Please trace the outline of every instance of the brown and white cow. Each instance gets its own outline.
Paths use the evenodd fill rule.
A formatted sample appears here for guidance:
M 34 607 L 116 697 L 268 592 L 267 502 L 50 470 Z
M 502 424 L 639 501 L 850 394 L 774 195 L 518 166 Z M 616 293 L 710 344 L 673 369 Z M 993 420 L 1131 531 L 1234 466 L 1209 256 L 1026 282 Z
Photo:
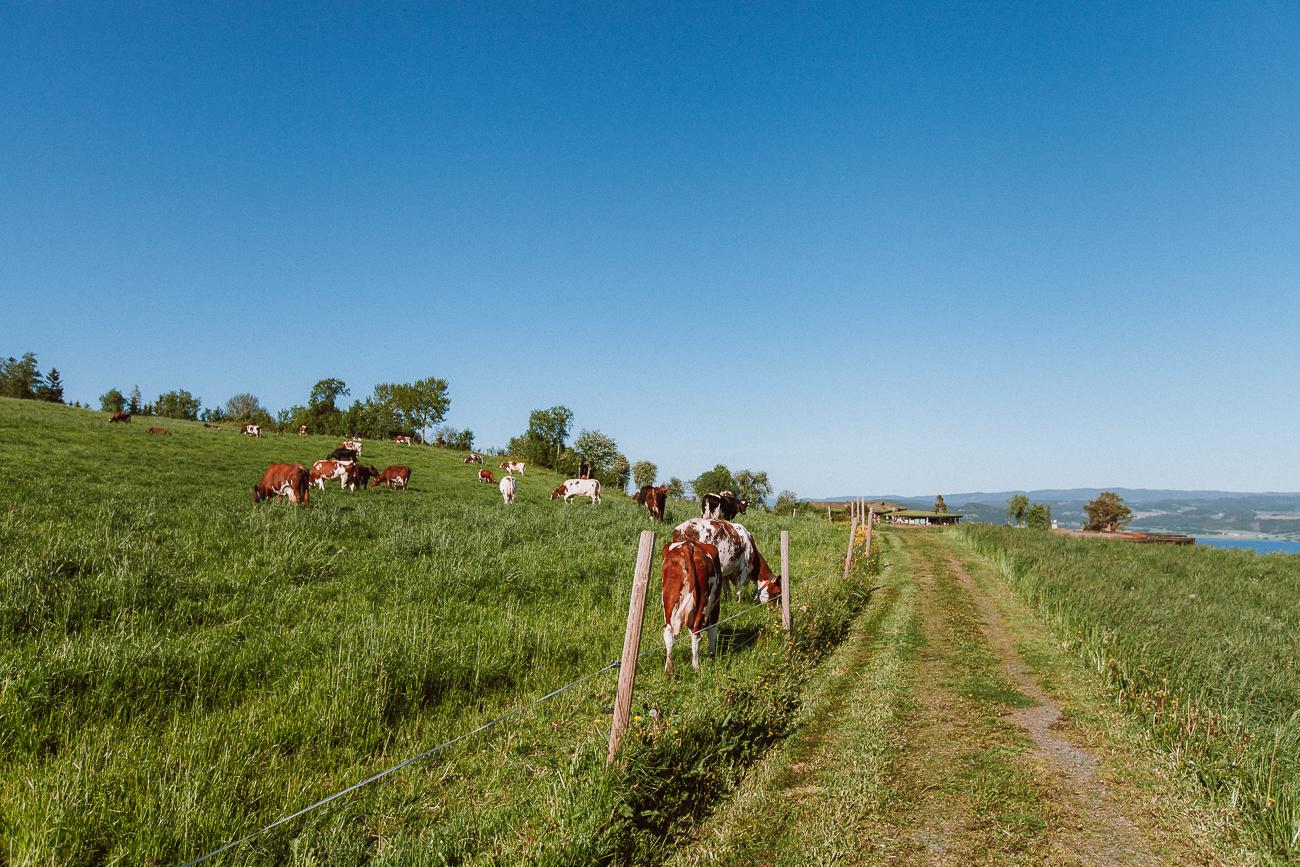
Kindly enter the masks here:
M 702 507 L 702 517 L 709 519 L 733 520 L 738 514 L 742 514 L 747 510 L 748 502 L 740 499 L 727 490 L 722 492 L 705 494 L 701 501 Z
M 512 475 L 516 472 L 523 476 L 525 469 L 525 462 L 511 461 L 502 462 L 499 466 L 499 469 L 506 470 L 508 474 Z
M 131 423 L 131 414 L 127 412 L 113 412 L 109 419 L 109 423 Z
M 676 636 L 684 628 L 690 631 L 692 668 L 698 670 L 700 634 L 708 630 L 710 656 L 716 656 L 718 637 L 718 618 L 723 583 L 718 548 L 706 542 L 674 541 L 662 548 L 662 594 L 665 624 L 663 635 L 666 653 L 665 672 L 671 676 L 673 669 L 673 647 Z
M 592 505 L 599 504 L 601 500 L 600 493 L 601 489 L 600 482 L 595 479 L 571 479 L 564 482 L 552 491 L 550 498 L 553 501 L 558 498 L 562 497 L 567 505 L 574 496 L 586 496 L 591 498 Z
M 412 437 L 408 435 L 394 435 L 392 438 L 392 442 L 396 444 L 411 445 L 412 441 Z
M 242 426 L 241 433 L 244 435 L 260 438 L 260 425 L 254 424 L 246 424 Z
M 677 525 L 673 531 L 673 540 L 706 542 L 717 547 L 724 583 L 736 583 L 737 599 L 741 599 L 745 585 L 751 582 L 756 583 L 759 602 L 768 603 L 780 598 L 780 577 L 773 574 L 759 551 L 751 534 L 743 525 L 725 520 L 694 518 Z
M 145 430 L 147 434 L 171 436 L 170 432 L 166 428 L 158 427 L 150 427 Z
M 482 455 L 475 453 L 471 453 L 464 459 L 463 463 L 468 464 L 483 464 L 484 460 Z
M 308 434 L 308 430 L 307 425 L 301 424 L 298 430 L 298 436 L 305 436 Z
M 633 496 L 634 501 L 645 506 L 652 519 L 656 521 L 663 520 L 668 488 L 667 486 L 654 487 L 650 486 L 643 486 Z
M 325 482 L 334 479 L 339 479 L 342 487 L 346 480 L 346 464 L 336 460 L 327 459 L 316 461 L 309 472 L 309 482 L 323 491 L 325 486 Z
M 350 439 L 339 444 L 339 448 L 352 451 L 359 455 L 362 451 L 362 443 L 358 440 Z
M 345 489 L 355 491 L 359 488 L 363 490 L 369 485 L 371 479 L 377 477 L 381 472 L 373 466 L 362 465 L 357 462 L 344 465 L 345 473 L 342 484 Z
M 310 487 L 309 474 L 306 468 L 298 464 L 278 463 L 269 466 L 259 483 L 253 487 L 253 501 L 258 503 L 276 496 L 288 497 L 290 501 L 307 507 Z
M 395 465 L 387 467 L 375 477 L 372 483 L 372 487 L 377 487 L 381 484 L 386 484 L 391 488 L 400 488 L 404 490 L 408 489 L 411 471 L 409 467 Z
M 517 490 L 517 480 L 512 476 L 508 475 L 501 479 L 498 486 L 506 506 L 512 504 Z
M 493 474 L 488 469 L 484 468 L 479 470 L 478 475 L 478 481 L 495 485 L 496 480 Z

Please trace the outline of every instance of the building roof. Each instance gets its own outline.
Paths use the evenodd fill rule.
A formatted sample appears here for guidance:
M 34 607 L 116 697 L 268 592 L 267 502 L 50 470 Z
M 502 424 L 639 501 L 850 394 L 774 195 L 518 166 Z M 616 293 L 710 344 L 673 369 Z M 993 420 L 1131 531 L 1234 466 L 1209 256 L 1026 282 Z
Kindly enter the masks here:
M 940 512 L 921 510 L 916 510 L 902 509 L 888 512 L 887 515 L 898 517 L 943 517 L 958 518 L 962 517 L 961 513 L 949 512 Z

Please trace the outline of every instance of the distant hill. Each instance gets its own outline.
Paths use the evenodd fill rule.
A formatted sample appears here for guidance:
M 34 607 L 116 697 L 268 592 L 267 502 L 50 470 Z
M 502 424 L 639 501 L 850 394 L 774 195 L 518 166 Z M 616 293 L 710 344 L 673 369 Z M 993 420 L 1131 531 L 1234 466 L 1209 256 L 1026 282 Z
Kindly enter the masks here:
M 1204 490 L 1139 489 L 1119 487 L 1018 491 L 943 493 L 945 500 L 951 510 L 962 512 L 967 521 L 1005 523 L 1005 503 L 1016 493 L 1025 493 L 1031 501 L 1046 503 L 1061 526 L 1080 527 L 1084 520 L 1083 505 L 1105 489 L 1117 492 L 1135 512 L 1132 528 L 1199 534 L 1261 534 L 1300 538 L 1300 492 L 1239 492 Z M 910 507 L 931 508 L 935 500 L 932 494 L 923 496 L 871 495 L 870 500 L 886 500 Z M 851 500 L 852 496 L 827 498 L 821 501 Z

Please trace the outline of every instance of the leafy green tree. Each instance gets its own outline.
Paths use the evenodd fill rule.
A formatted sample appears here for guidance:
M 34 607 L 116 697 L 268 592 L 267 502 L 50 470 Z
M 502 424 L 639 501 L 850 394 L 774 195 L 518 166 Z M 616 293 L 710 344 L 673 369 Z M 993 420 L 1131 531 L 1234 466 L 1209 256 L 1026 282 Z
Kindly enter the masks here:
M 126 405 L 126 398 L 120 391 L 115 388 L 110 388 L 107 392 L 100 396 L 101 408 L 103 412 L 110 413 L 123 412 Z
M 941 494 L 936 496 L 934 511 L 937 514 L 944 514 L 948 512 L 947 506 L 943 496 Z
M 573 414 L 570 409 L 562 405 L 557 405 L 546 409 L 535 410 L 530 413 L 528 428 L 523 436 L 523 440 L 532 440 L 528 443 L 520 443 L 520 451 L 511 450 L 512 454 L 527 454 L 533 462 L 548 467 L 556 467 L 562 454 L 571 429 Z
M 1051 510 L 1049 505 L 1042 503 L 1034 503 L 1026 510 L 1025 517 L 1026 527 L 1034 529 L 1049 529 L 1051 525 Z
M 625 494 L 631 473 L 630 463 L 625 455 L 620 452 L 615 455 L 608 470 L 599 477 L 603 486 L 615 488 Z
M 257 397 L 250 393 L 241 393 L 233 396 L 226 402 L 224 416 L 233 420 L 244 420 L 252 422 L 255 415 L 268 415 Z
M 739 486 L 731 472 L 725 465 L 719 464 L 712 469 L 702 473 L 693 480 L 692 487 L 694 497 L 698 499 L 709 493 L 718 493 L 724 491 L 736 492 Z
M 669 497 L 679 499 L 685 499 L 686 495 L 685 484 L 680 478 L 674 477 L 670 477 L 667 483 Z
M 598 431 L 583 430 L 574 441 L 573 450 L 588 469 L 591 475 L 605 482 L 619 454 L 617 443 L 610 437 Z
M 473 451 L 474 434 L 469 428 L 457 429 L 449 425 L 444 425 L 434 429 L 432 444 L 438 447 L 466 451 Z
M 446 380 L 434 377 L 427 377 L 408 384 L 380 384 L 375 387 L 375 401 L 393 411 L 400 420 L 398 427 L 404 427 L 421 432 L 421 439 L 428 440 L 427 428 L 441 422 L 450 408 L 449 386 Z
M 747 469 L 739 471 L 734 474 L 734 482 L 736 487 L 730 489 L 735 495 L 749 503 L 749 507 L 766 510 L 767 499 L 772 493 L 772 486 L 765 471 L 755 472 Z
M 649 461 L 642 460 L 634 463 L 631 467 L 633 486 L 638 489 L 648 486 L 654 486 L 657 475 L 657 468 L 655 464 Z
M 1122 529 L 1132 518 L 1132 511 L 1117 493 L 1109 491 L 1102 491 L 1099 496 L 1085 505 L 1084 510 L 1088 517 L 1084 530 L 1103 532 L 1115 532 Z
M 1007 503 L 1006 512 L 1009 519 L 1018 527 L 1023 526 L 1027 510 L 1030 504 L 1028 497 L 1024 494 L 1017 493 L 1008 499 Z
M 36 390 L 42 381 L 35 353 L 27 352 L 20 358 L 8 357 L 0 366 L 0 395 L 21 399 L 33 399 L 36 395 Z
M 133 415 L 142 413 L 144 408 L 142 402 L 142 397 L 139 384 L 133 386 L 128 399 L 127 411 Z
M 313 385 L 309 397 L 309 406 L 325 408 L 337 410 L 336 399 L 350 394 L 350 390 L 343 380 L 335 378 L 328 378 L 319 381 Z
M 181 389 L 167 392 L 161 395 L 155 403 L 153 414 L 163 417 L 177 419 L 197 420 L 201 401 L 185 390 Z
M 798 498 L 795 492 L 787 489 L 781 491 L 778 495 L 773 509 L 774 513 L 782 515 L 793 514 L 799 504 Z

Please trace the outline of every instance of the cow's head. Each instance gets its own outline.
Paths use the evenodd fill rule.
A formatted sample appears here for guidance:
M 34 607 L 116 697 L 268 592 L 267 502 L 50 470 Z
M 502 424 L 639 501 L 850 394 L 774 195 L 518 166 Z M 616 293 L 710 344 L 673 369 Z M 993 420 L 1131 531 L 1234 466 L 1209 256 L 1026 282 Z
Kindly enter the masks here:
M 561 484 L 552 491 L 550 495 L 550 500 L 554 501 L 556 499 L 565 495 L 566 491 L 566 484 Z
M 261 502 L 266 496 L 260 484 L 255 484 L 253 487 L 253 502 L 256 504 Z
M 781 576 L 773 574 L 760 553 L 759 558 L 759 567 L 756 584 L 756 596 L 758 601 L 764 604 L 774 603 L 780 600 L 781 594 Z

